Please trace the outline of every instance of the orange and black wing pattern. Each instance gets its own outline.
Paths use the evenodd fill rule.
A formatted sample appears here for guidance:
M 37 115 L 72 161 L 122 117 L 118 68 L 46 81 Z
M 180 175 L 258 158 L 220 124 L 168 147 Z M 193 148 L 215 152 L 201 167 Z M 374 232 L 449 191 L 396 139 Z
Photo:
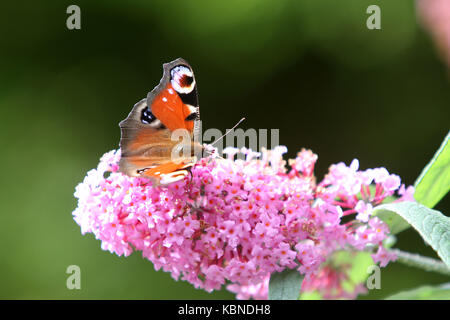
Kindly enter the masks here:
M 193 71 L 189 64 L 184 59 L 180 58 L 163 65 L 164 72 L 160 83 L 148 94 L 147 98 L 140 101 L 135 105 L 126 119 L 120 122 L 121 134 L 120 146 L 122 154 L 120 164 L 120 171 L 131 176 L 137 176 L 150 178 L 158 184 L 166 184 L 183 179 L 188 173 L 188 169 L 195 164 L 196 158 L 193 153 L 174 160 L 173 155 L 177 148 L 183 147 L 178 140 L 172 140 L 172 133 L 179 129 L 183 129 L 190 136 L 189 143 L 193 150 L 198 147 L 197 141 L 200 129 L 199 109 L 196 83 Z

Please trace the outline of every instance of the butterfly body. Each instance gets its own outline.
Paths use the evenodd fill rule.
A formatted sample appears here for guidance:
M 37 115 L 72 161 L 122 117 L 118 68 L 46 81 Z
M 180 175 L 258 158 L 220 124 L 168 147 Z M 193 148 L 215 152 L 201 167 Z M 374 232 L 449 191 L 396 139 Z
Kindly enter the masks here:
M 183 179 L 188 175 L 190 169 L 201 155 L 203 148 L 199 142 L 200 128 L 200 118 L 196 83 L 192 68 L 184 59 L 180 58 L 163 65 L 164 72 L 160 83 L 148 94 L 147 98 L 136 103 L 127 118 L 120 123 L 121 133 L 120 147 L 122 152 L 119 167 L 120 171 L 130 176 L 149 178 L 157 184 L 166 184 Z

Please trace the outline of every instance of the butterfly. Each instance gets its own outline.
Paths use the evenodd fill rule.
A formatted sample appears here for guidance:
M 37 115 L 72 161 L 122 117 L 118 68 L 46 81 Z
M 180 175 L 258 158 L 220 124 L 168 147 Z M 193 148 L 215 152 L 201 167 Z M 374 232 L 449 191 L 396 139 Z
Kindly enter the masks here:
M 153 181 L 155 185 L 165 185 L 185 178 L 202 154 L 204 147 L 198 142 L 201 132 L 197 87 L 192 67 L 181 57 L 171 62 L 163 64 L 163 76 L 158 85 L 148 93 L 147 98 L 136 103 L 126 119 L 120 122 L 121 136 L 120 142 L 121 154 L 119 165 L 119 171 L 130 176 L 147 178 Z M 174 139 L 172 135 L 180 131 L 185 133 L 184 140 Z M 181 156 L 174 157 L 174 154 L 181 154 Z

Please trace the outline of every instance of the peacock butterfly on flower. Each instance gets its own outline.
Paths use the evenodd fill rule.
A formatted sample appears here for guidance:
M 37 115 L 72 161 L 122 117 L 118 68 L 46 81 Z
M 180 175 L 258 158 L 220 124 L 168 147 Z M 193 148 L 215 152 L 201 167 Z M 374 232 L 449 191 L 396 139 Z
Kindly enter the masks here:
M 184 179 L 189 173 L 192 167 L 201 155 L 201 151 L 205 148 L 199 143 L 200 127 L 200 119 L 196 81 L 191 66 L 183 58 L 179 58 L 163 65 L 163 76 L 159 84 L 148 94 L 147 98 L 136 103 L 126 119 L 119 123 L 121 130 L 121 137 L 120 141 L 121 155 L 119 166 L 121 172 L 130 176 L 150 178 L 156 185 L 167 184 Z M 173 139 L 173 133 L 180 129 L 187 133 L 189 138 L 181 142 Z M 191 151 L 174 160 L 173 151 L 179 151 L 184 148 Z

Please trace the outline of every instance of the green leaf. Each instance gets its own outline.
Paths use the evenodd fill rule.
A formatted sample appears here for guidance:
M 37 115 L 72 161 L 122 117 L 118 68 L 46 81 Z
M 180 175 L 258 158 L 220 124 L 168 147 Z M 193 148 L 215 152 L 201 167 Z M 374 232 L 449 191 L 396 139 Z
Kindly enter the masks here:
M 390 211 L 399 215 L 418 231 L 422 237 L 437 253 L 446 265 L 450 267 L 450 219 L 438 211 L 434 210 L 415 202 L 400 202 L 396 203 L 386 204 L 376 207 L 375 214 L 378 215 L 379 210 L 386 211 Z
M 368 267 L 375 264 L 369 252 L 358 252 L 354 258 L 353 261 L 352 266 L 348 273 L 349 277 L 349 278 L 353 283 L 358 284 L 363 282 L 367 279 L 369 275 L 367 271 Z
M 422 286 L 412 290 L 404 291 L 397 293 L 386 298 L 388 300 L 419 300 L 423 299 L 428 300 L 450 300 L 450 283 L 448 283 L 438 286 Z
M 450 189 L 450 132 L 449 132 L 440 147 L 426 167 L 425 167 L 415 183 L 415 191 L 414 196 L 417 201 L 430 208 L 433 208 L 445 195 Z
M 347 277 L 341 284 L 344 290 L 348 292 L 353 292 L 358 285 L 366 281 L 369 275 L 370 274 L 366 272 L 368 267 L 374 264 L 373 260 L 369 252 L 365 252 L 363 251 L 359 252 L 353 251 L 343 250 L 335 253 L 332 257 L 330 262 L 334 267 L 336 269 L 345 270 Z
M 304 277 L 295 269 L 286 269 L 280 273 L 272 273 L 269 284 L 269 300 L 297 300 L 299 296 L 302 282 Z
M 345 279 L 342 280 L 341 285 L 344 290 L 350 293 L 355 291 L 356 287 L 365 282 L 370 275 L 367 270 L 369 266 L 375 265 L 370 253 L 362 251 L 357 251 L 341 250 L 334 253 L 327 261 L 325 265 L 331 266 L 333 269 L 338 270 L 346 275 Z M 302 291 L 299 300 L 318 300 L 323 299 L 322 295 L 317 291 L 307 291 L 309 292 Z
M 323 298 L 321 294 L 317 291 L 312 291 L 308 292 L 302 292 L 300 295 L 299 300 L 322 300 Z
M 398 214 L 390 210 L 383 209 L 382 206 L 379 206 L 375 208 L 374 215 L 376 215 L 388 225 L 391 234 L 397 234 L 404 230 L 409 228 L 410 224 Z

